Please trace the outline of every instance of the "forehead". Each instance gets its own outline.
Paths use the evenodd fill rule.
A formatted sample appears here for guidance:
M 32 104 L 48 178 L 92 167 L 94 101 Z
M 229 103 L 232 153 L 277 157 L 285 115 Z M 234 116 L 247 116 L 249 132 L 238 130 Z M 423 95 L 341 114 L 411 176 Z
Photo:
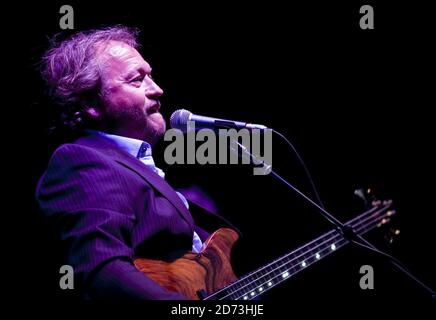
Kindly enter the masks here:
M 116 41 L 108 41 L 108 42 L 97 44 L 96 51 L 98 58 L 98 60 L 103 70 L 107 72 L 123 74 L 139 70 L 149 73 L 151 69 L 150 65 L 146 62 L 136 49 L 122 42 Z

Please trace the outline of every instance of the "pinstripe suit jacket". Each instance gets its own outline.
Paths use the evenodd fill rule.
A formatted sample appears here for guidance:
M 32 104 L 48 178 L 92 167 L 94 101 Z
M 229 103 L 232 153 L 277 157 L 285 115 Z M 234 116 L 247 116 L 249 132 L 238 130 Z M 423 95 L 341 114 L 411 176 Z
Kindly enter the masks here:
M 203 239 L 208 234 L 195 226 L 192 216 L 174 190 L 160 177 L 137 159 L 121 150 L 110 141 L 98 136 L 85 136 L 70 144 L 64 144 L 55 151 L 44 174 L 39 181 L 36 191 L 36 197 L 41 210 L 58 233 L 66 253 L 66 262 L 74 268 L 75 282 L 87 298 L 162 299 L 183 299 L 177 294 L 168 292 L 137 270 L 132 263 L 133 259 L 138 256 L 165 259 L 171 259 L 191 249 L 194 227 Z

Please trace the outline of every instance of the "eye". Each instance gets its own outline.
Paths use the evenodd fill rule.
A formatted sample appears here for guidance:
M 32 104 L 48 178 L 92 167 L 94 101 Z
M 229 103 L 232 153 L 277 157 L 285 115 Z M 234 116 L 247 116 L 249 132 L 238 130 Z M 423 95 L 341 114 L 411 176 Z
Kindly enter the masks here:
M 133 83 L 138 82 L 142 82 L 144 78 L 144 76 L 139 76 L 130 81 Z

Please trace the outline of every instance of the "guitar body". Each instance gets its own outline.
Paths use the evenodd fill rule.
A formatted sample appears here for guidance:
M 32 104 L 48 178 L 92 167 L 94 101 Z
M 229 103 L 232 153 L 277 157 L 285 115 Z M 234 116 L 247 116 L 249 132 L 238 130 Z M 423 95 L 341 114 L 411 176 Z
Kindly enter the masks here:
M 169 291 L 181 293 L 188 297 L 189 299 L 198 300 L 199 298 L 197 291 L 203 290 L 204 295 L 206 296 L 224 287 L 237 279 L 231 266 L 231 251 L 238 238 L 237 232 L 227 228 L 216 230 L 204 243 L 204 249 L 199 253 L 189 252 L 177 259 L 171 262 L 139 258 L 134 261 L 136 268 L 143 273 Z

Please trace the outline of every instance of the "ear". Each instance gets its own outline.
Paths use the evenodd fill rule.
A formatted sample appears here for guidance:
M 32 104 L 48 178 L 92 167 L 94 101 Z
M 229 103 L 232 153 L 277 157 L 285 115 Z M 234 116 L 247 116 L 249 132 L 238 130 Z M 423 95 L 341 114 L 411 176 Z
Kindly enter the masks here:
M 94 92 L 89 91 L 84 93 L 80 94 L 79 99 L 81 106 L 81 112 L 84 118 L 93 122 L 96 121 L 100 120 L 102 117 L 102 113 L 100 109 L 99 103 L 99 99 Z
M 92 120 L 97 120 L 101 119 L 102 114 L 101 113 L 97 108 L 93 107 L 86 107 L 84 111 L 84 112 L 86 115 L 86 117 Z

